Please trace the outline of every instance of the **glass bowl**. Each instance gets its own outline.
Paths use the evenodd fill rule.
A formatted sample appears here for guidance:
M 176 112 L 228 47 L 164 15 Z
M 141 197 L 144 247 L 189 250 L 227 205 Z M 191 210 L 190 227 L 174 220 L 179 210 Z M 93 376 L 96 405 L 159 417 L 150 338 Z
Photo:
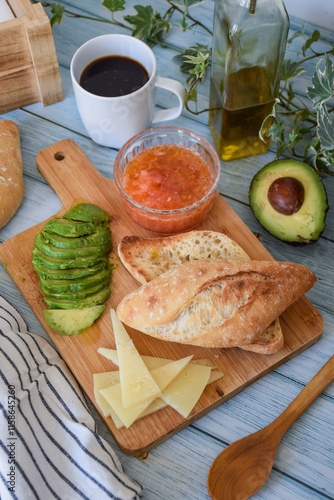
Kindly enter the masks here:
M 122 197 L 125 209 L 129 216 L 139 225 L 152 232 L 163 234 L 175 234 L 191 230 L 203 221 L 211 209 L 220 175 L 220 161 L 216 152 L 209 142 L 194 132 L 179 127 L 158 127 L 146 130 L 136 135 L 124 144 L 117 155 L 114 165 L 114 178 L 118 189 Z M 151 208 L 139 203 L 130 197 L 124 189 L 124 173 L 130 160 L 143 150 L 151 147 L 165 144 L 183 146 L 197 153 L 207 164 L 211 177 L 211 187 L 201 199 L 188 206 L 171 210 L 160 210 L 156 208 Z

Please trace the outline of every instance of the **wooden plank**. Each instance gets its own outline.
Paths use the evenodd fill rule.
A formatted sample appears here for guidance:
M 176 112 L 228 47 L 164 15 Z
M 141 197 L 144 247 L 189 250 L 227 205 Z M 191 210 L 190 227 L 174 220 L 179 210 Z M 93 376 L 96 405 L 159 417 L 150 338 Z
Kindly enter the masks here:
M 16 18 L 25 17 L 23 16 L 33 17 L 34 13 L 33 7 L 30 1 L 31 0 L 8 0 L 8 3 L 12 10 Z
M 40 99 L 45 107 L 63 99 L 63 94 L 62 85 L 54 42 L 50 22 L 41 4 L 36 4 L 34 7 L 36 17 L 25 24 L 25 28 L 33 63 Z
M 26 0 L 22 5 L 23 11 L 14 19 L 0 23 L 0 83 L 1 93 L 0 114 L 40 101 L 46 106 L 64 99 L 56 52 L 50 22 L 41 4 L 32 5 Z M 15 8 L 19 9 L 20 3 L 15 4 Z M 28 15 L 21 16 L 24 11 Z
M 236 349 L 208 349 L 163 342 L 129 329 L 137 348 L 141 354 L 148 354 L 175 359 L 191 354 L 196 358 L 210 357 L 225 374 L 225 378 L 208 387 L 188 419 L 184 419 L 173 410 L 168 408 L 137 422 L 128 429 L 116 430 L 109 418 L 104 421 L 125 453 L 138 454 L 151 448 L 239 392 L 245 387 L 319 340 L 323 327 L 323 322 L 319 313 L 306 297 L 302 297 L 281 316 L 285 345 L 281 352 L 270 356 L 263 356 Z M 118 265 L 113 274 L 111 294 L 105 311 L 98 322 L 85 332 L 75 337 L 62 336 L 53 331 L 46 323 L 43 312 L 45 308 L 37 277 L 31 263 L 31 253 L 34 236 L 42 229 L 43 222 L 2 243 L 0 250 L 0 257 L 4 266 L 27 301 L 90 399 L 94 402 L 92 373 L 110 370 L 113 365 L 97 354 L 98 347 L 115 347 L 108 307 L 115 307 L 124 296 L 138 286 L 122 265 L 118 262 L 116 252 L 111 256 Z M 103 177 L 94 167 L 78 146 L 72 141 L 65 140 L 46 148 L 37 155 L 37 162 L 40 172 L 62 202 L 61 214 L 69 208 L 75 200 L 82 199 L 100 206 L 110 214 L 114 249 L 123 236 L 131 234 L 149 235 L 130 220 L 123 209 L 114 181 Z M 236 240 L 254 259 L 271 259 L 270 254 L 218 193 L 212 211 L 201 227 L 208 229 L 213 229 L 224 232 Z

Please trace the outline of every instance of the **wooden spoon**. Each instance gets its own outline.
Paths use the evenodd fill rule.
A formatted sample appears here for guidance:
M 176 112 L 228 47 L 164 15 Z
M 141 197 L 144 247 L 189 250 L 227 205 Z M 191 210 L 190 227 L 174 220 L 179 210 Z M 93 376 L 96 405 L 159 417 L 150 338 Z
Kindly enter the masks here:
M 213 462 L 209 471 L 207 485 L 210 497 L 214 500 L 247 500 L 261 488 L 267 479 L 271 471 L 279 444 L 283 436 L 290 426 L 301 414 L 334 379 L 334 357 L 333 355 L 292 402 L 272 423 L 260 430 L 233 443 L 223 450 Z

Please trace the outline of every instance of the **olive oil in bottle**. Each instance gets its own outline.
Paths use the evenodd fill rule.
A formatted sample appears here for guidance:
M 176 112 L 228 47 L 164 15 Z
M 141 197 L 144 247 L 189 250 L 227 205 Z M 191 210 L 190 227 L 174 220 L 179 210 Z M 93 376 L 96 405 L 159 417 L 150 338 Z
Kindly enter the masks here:
M 264 153 L 270 145 L 270 138 L 260 139 L 259 131 L 265 118 L 271 113 L 274 102 L 271 94 L 270 85 L 265 68 L 258 66 L 244 68 L 227 76 L 225 87 L 221 93 L 213 75 L 211 79 L 209 123 L 218 154 L 223 160 L 227 161 L 235 158 L 249 156 Z M 268 123 L 267 130 L 269 129 L 270 123 Z
M 279 87 L 281 71 L 289 25 L 289 20 L 282 0 L 215 0 L 214 24 L 210 89 L 209 124 L 212 136 L 219 156 L 226 161 L 242 157 L 263 153 L 270 147 L 270 138 L 262 139 L 259 134 L 264 120 L 271 113 Z M 271 125 L 268 119 L 262 138 Z

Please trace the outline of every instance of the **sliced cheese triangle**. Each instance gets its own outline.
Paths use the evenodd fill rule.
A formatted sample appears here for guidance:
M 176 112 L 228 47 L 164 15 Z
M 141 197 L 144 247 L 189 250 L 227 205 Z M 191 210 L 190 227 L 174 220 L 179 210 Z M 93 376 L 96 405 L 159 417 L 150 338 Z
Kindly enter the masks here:
M 209 380 L 211 369 L 210 367 L 199 365 L 189 363 L 176 379 L 172 383 L 168 385 L 166 389 L 162 391 L 161 397 L 167 404 L 171 406 L 185 418 L 187 417 L 199 399 L 203 391 Z
M 122 324 L 118 318 L 115 311 L 111 308 L 111 315 L 113 326 L 119 365 L 121 387 L 122 401 L 125 408 L 153 399 L 159 395 L 161 391 L 134 345 L 130 337 Z
M 128 427 L 149 407 L 153 400 L 153 399 L 134 404 L 128 407 L 124 407 L 122 397 L 122 383 L 100 390 L 100 392 L 113 410 L 126 427 Z M 165 389 L 185 368 L 186 366 L 192 358 L 192 356 L 188 356 L 188 357 L 177 360 L 168 364 L 152 370 L 151 375 L 157 383 L 161 390 Z
M 123 422 L 117 417 L 117 415 L 106 400 L 102 395 L 100 391 L 106 388 L 119 383 L 119 371 L 115 371 L 111 372 L 106 372 L 93 374 L 94 395 L 96 402 L 101 410 L 104 416 L 111 416 L 117 428 L 121 428 L 123 426 Z
M 103 388 L 100 392 L 117 416 L 118 419 L 122 422 L 125 427 L 130 427 L 135 421 L 138 417 L 151 403 L 153 399 L 140 402 L 130 406 L 126 408 L 123 405 L 122 392 L 121 383 L 104 389 Z
M 118 359 L 117 350 L 108 348 L 100 347 L 97 352 L 101 355 L 110 360 L 116 365 L 118 366 Z
M 207 385 L 208 385 L 214 382 L 219 379 L 224 377 L 224 373 L 217 371 L 211 371 Z

